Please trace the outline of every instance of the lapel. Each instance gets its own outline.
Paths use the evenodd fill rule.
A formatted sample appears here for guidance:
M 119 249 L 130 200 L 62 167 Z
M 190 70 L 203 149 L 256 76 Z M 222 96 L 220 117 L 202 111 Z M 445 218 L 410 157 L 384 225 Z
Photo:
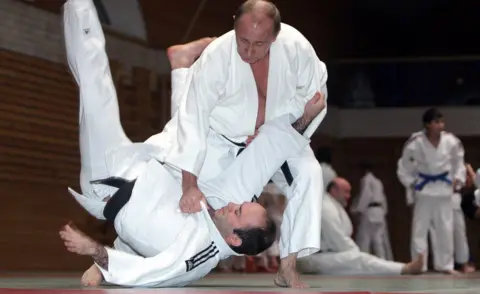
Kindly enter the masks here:
M 270 51 L 267 89 L 267 93 L 265 119 L 268 120 L 272 118 L 275 114 L 275 109 L 280 106 L 277 104 L 281 103 L 280 83 L 283 64 L 285 62 L 281 58 L 281 47 L 276 40 L 271 46 Z
M 240 56 L 237 52 L 236 40 L 234 40 L 233 54 L 235 62 L 233 62 L 237 67 L 236 73 L 237 71 L 243 90 L 242 92 L 245 96 L 241 98 L 246 100 L 244 105 L 248 106 L 242 109 L 248 111 L 248 115 L 250 118 L 247 122 L 251 124 L 249 127 L 251 135 L 254 133 L 256 121 L 258 110 L 258 99 L 257 88 L 254 76 L 252 71 L 250 65 L 242 60 Z

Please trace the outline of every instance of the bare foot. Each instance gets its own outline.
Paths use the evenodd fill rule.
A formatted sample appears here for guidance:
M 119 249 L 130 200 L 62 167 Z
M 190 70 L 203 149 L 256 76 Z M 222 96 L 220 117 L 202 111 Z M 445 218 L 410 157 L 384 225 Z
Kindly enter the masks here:
M 406 264 L 402 270 L 402 274 L 405 275 L 410 275 L 421 274 L 424 262 L 424 255 L 422 254 L 420 254 L 415 257 L 410 263 Z
M 103 277 L 100 271 L 94 263 L 88 270 L 86 270 L 82 276 L 81 280 L 81 284 L 84 286 L 89 287 L 95 287 L 100 285 L 103 280 Z
M 466 274 L 475 272 L 476 270 L 476 268 L 470 264 L 468 264 L 468 263 L 464 265 L 462 269 L 463 273 L 467 273 Z
M 167 49 L 167 55 L 169 59 L 172 69 L 185 68 L 189 68 L 200 55 L 203 51 L 215 38 L 211 38 L 207 37 L 185 44 L 172 46 Z
M 448 275 L 459 276 L 462 274 L 458 271 L 454 270 L 446 270 L 442 271 L 439 271 L 442 273 Z

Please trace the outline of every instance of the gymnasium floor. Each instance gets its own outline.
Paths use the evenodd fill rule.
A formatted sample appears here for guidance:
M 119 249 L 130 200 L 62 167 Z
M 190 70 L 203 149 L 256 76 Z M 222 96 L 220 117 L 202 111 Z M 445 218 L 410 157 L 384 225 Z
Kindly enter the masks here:
M 395 293 L 433 293 L 442 294 L 446 293 L 463 294 L 480 293 L 480 273 L 458 277 L 453 277 L 441 275 L 430 275 L 411 277 L 351 277 L 305 276 L 304 280 L 311 285 L 311 289 L 296 290 L 277 288 L 272 285 L 272 275 L 262 274 L 243 275 L 239 274 L 213 274 L 187 288 L 169 289 L 120 289 L 116 287 L 106 286 L 99 288 L 84 290 L 79 286 L 79 275 L 51 275 L 47 276 L 35 275 L 27 275 L 17 276 L 12 274 L 0 277 L 0 294 L 75 294 L 81 292 L 88 294 L 104 294 L 139 293 L 143 294 L 158 293 L 179 293 L 183 294 L 208 293 L 228 294 L 243 293 L 260 293 L 303 292 L 320 294 L 337 293 L 365 294 L 370 293 L 374 294 Z

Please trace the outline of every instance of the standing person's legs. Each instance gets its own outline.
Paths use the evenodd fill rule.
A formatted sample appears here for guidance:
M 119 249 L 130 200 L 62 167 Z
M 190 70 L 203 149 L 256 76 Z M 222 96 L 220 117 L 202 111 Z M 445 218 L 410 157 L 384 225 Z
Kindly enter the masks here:
M 460 263 L 458 264 L 464 265 L 469 262 L 469 247 L 467 238 L 466 233 L 465 221 L 464 216 L 462 210 L 454 209 L 453 213 L 454 249 L 455 262 Z
M 433 215 L 433 227 L 434 233 L 431 238 L 432 244 L 432 252 L 434 259 L 434 266 L 435 270 L 447 273 L 455 273 L 454 268 L 454 261 L 453 254 L 454 256 L 453 237 L 453 209 L 452 202 L 450 197 L 437 197 L 435 205 L 435 209 Z
M 372 223 L 372 235 L 371 239 L 372 249 L 373 255 L 386 260 L 387 258 L 386 250 L 384 242 L 384 237 L 386 229 L 385 228 L 386 224 L 381 222 L 376 222 L 378 223 Z
M 426 272 L 428 265 L 427 261 L 428 255 L 428 243 L 427 238 L 431 225 L 433 210 L 436 208 L 432 208 L 433 203 L 432 202 L 431 196 L 426 196 L 422 195 L 417 197 L 414 205 L 413 214 L 411 237 L 411 258 L 413 259 L 420 254 L 424 255 L 423 271 Z
M 81 172 L 80 177 L 82 192 L 90 197 L 96 197 L 100 198 L 110 194 L 113 189 L 105 186 L 92 186 L 91 181 L 109 176 L 104 153 L 111 149 L 131 142 L 125 134 L 120 122 L 119 109 L 115 87 L 110 72 L 109 61 L 105 49 L 105 39 L 94 4 L 91 0 L 69 0 L 64 6 L 64 32 L 68 63 L 71 71 L 79 87 L 80 104 L 79 111 L 79 122 L 81 165 Z
M 356 243 L 361 251 L 367 253 L 371 253 L 371 248 L 372 230 L 371 223 L 368 219 L 368 215 L 366 214 L 361 215 L 361 216 L 359 221 L 357 233 L 356 232 L 355 239 Z

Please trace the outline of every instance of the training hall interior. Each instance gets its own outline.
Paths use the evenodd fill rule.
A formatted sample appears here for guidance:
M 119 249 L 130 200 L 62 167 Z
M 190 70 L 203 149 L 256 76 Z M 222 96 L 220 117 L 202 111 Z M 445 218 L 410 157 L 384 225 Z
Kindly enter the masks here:
M 382 250 L 383 258 L 404 263 L 411 261 L 412 219 L 415 204 L 408 203 L 405 188 L 397 176 L 398 162 L 410 136 L 424 128 L 423 115 L 429 108 L 436 108 L 447 131 L 457 137 L 464 151 L 464 163 L 470 165 L 475 174 L 480 168 L 480 84 L 479 3 L 472 1 L 435 0 L 409 1 L 346 1 L 272 0 L 279 10 L 283 22 L 296 28 L 310 43 L 328 71 L 327 115 L 311 138 L 310 145 L 317 158 L 351 184 L 351 193 L 344 206 L 353 224 L 352 240 L 358 243 L 358 228 L 363 214 L 353 209 L 362 194 L 365 164 L 381 183 L 387 207 L 383 219 L 385 229 L 381 233 L 387 247 Z M 56 289 L 91 290 L 80 285 L 80 276 L 92 263 L 92 259 L 68 252 L 59 236 L 60 227 L 72 223 L 94 239 L 110 245 L 116 236 L 111 224 L 96 219 L 83 210 L 68 193 L 68 186 L 80 192 L 80 162 L 78 124 L 79 116 L 78 87 L 68 68 L 62 24 L 62 6 L 66 0 L 0 0 L 0 200 L 0 292 L 46 289 L 51 293 Z M 171 68 L 167 54 L 169 47 L 207 37 L 219 37 L 233 29 L 233 14 L 244 1 L 196 0 L 161 1 L 157 0 L 93 0 L 104 31 L 111 72 L 117 93 L 121 121 L 126 134 L 133 142 L 142 142 L 162 130 L 171 118 Z M 464 223 L 459 227 L 453 226 L 451 238 L 456 245 L 461 238 L 467 249 L 468 262 L 455 262 L 456 275 L 435 271 L 431 242 L 427 260 L 429 271 L 419 276 L 395 278 L 358 275 L 334 277 L 318 274 L 308 274 L 305 279 L 311 286 L 310 293 L 480 293 L 480 281 L 475 272 L 480 266 L 479 221 L 464 216 L 460 208 L 456 209 Z M 271 282 L 279 266 L 278 247 L 256 256 L 238 257 L 223 261 L 206 277 L 189 288 L 232 293 L 236 291 L 283 291 Z M 274 185 L 269 184 L 259 202 L 281 216 L 289 202 Z M 370 244 L 360 249 L 373 255 L 378 254 Z M 474 174 L 467 183 L 474 189 Z M 114 291 L 115 287 L 108 286 L 99 291 Z

